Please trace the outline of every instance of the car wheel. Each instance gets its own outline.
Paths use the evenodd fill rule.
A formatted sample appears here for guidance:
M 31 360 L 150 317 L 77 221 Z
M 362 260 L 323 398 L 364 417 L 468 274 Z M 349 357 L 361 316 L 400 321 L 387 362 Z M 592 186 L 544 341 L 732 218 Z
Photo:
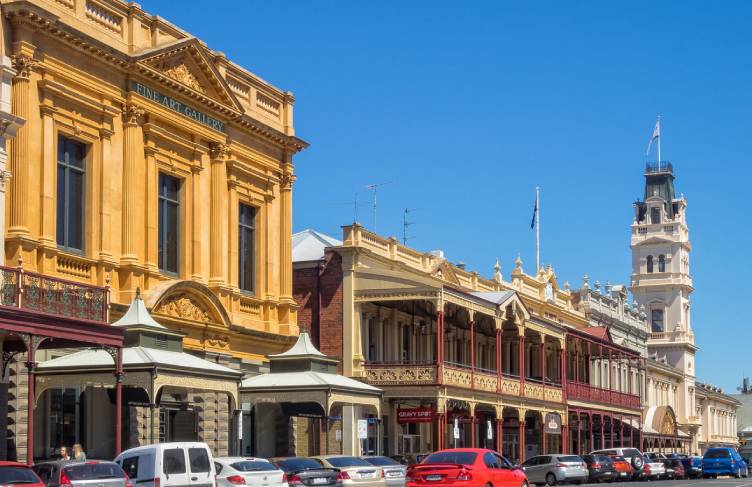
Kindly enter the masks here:
M 527 480 L 523 480 L 521 486 L 522 487 L 529 487 L 528 481 Z
M 485 487 L 493 487 L 493 484 L 489 482 L 489 483 L 486 484 Z
M 546 476 L 546 484 L 550 486 L 554 486 L 558 483 L 557 482 L 555 475 L 552 473 L 548 473 Z

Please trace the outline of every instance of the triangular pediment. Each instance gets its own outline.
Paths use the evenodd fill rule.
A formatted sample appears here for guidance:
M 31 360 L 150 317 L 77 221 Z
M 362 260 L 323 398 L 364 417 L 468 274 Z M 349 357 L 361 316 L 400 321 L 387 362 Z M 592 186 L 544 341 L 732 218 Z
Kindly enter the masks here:
M 442 262 L 438 264 L 431 275 L 445 282 L 459 286 L 462 285 L 461 284 L 452 266 L 446 261 L 442 261 Z
M 181 40 L 159 48 L 142 53 L 138 58 L 140 64 L 183 86 L 230 107 L 242 111 L 241 105 L 215 66 L 210 52 L 196 38 Z

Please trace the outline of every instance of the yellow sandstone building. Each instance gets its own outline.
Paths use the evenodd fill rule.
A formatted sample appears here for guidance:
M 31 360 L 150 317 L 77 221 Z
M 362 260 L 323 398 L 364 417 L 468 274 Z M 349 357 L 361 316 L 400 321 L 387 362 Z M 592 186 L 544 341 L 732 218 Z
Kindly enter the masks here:
M 169 329 L 168 336 L 182 335 L 184 349 L 230 369 L 254 372 L 263 367 L 264 356 L 287 349 L 298 332 L 296 303 L 292 295 L 291 222 L 294 154 L 308 145 L 294 135 L 292 94 L 267 83 L 164 19 L 144 12 L 138 4 L 111 0 L 2 0 L 3 46 L 16 71 L 12 81 L 12 113 L 26 122 L 10 145 L 8 168 L 11 174 L 6 207 L 6 263 L 76 283 L 110 287 L 113 321 L 122 315 L 140 288 L 143 301 L 156 320 Z M 195 404 L 203 382 L 197 378 L 143 400 L 148 425 L 132 410 L 131 444 L 151 439 L 139 429 L 159 432 L 161 439 L 194 437 L 213 440 L 216 452 L 227 452 L 232 443 L 222 425 L 206 426 L 206 406 L 196 412 L 198 426 L 185 427 L 186 418 L 153 414 L 167 396 L 178 411 Z M 103 390 L 83 396 L 90 387 L 109 385 L 81 376 L 68 387 L 39 375 L 38 380 L 58 385 L 38 394 L 36 407 L 39 421 L 54 414 L 83 422 L 81 409 Z M 57 431 L 50 422 L 38 425 L 35 456 L 43 457 L 62 444 L 96 441 L 91 425 L 76 425 L 74 433 Z M 218 419 L 240 408 L 235 390 L 228 399 L 214 401 Z M 61 403 L 49 394 L 75 396 L 76 411 L 54 410 Z M 24 431 L 16 429 L 16 444 L 21 458 Z M 53 367 L 44 374 L 53 375 L 61 371 Z M 126 388 L 129 379 L 126 353 Z M 25 424 L 19 415 L 14 424 Z

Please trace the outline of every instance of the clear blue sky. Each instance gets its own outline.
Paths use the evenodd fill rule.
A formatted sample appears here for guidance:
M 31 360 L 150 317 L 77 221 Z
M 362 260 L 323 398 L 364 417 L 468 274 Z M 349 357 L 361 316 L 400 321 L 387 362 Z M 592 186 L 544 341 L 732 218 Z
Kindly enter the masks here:
M 534 235 L 529 228 L 535 185 L 542 186 L 542 261 L 553 264 L 559 278 L 578 287 L 585 272 L 594 280 L 628 283 L 630 271 L 629 231 L 635 198 L 642 196 L 644 151 L 657 114 L 663 115 L 663 156 L 674 162 L 678 193 L 686 194 L 692 246 L 693 323 L 699 348 L 698 378 L 734 391 L 744 372 L 752 374 L 749 360 L 750 285 L 745 283 L 750 271 L 750 198 L 752 43 L 748 22 L 752 15 L 752 3 L 692 1 L 570 1 L 524 2 L 358 1 L 214 2 L 215 9 L 206 10 L 207 3 L 143 0 L 143 7 L 176 23 L 271 83 L 296 94 L 295 123 L 298 135 L 312 144 L 296 158 L 294 229 L 314 228 L 340 237 L 340 226 L 353 221 L 352 201 L 356 194 L 361 204 L 358 219 L 368 227 L 373 226 L 366 183 L 392 182 L 379 190 L 377 232 L 401 237 L 403 208 L 414 208 L 409 244 L 421 250 L 443 249 L 449 259 L 490 276 L 495 258 L 500 257 L 506 279 L 519 251 L 529 272 L 534 268 Z

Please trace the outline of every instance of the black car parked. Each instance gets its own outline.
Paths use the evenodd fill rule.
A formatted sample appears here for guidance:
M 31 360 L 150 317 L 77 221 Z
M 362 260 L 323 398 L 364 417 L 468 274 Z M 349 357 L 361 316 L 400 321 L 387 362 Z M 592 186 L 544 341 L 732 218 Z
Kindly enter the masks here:
M 617 478 L 617 474 L 612 460 L 608 456 L 599 454 L 593 454 L 591 455 L 583 455 L 581 456 L 587 465 L 589 473 L 588 481 L 593 482 L 611 482 Z
M 299 457 L 280 457 L 270 459 L 270 461 L 287 475 L 289 485 L 292 487 L 342 487 L 342 482 L 338 475 L 339 471 L 335 469 L 324 467 L 319 463 L 311 459 Z

